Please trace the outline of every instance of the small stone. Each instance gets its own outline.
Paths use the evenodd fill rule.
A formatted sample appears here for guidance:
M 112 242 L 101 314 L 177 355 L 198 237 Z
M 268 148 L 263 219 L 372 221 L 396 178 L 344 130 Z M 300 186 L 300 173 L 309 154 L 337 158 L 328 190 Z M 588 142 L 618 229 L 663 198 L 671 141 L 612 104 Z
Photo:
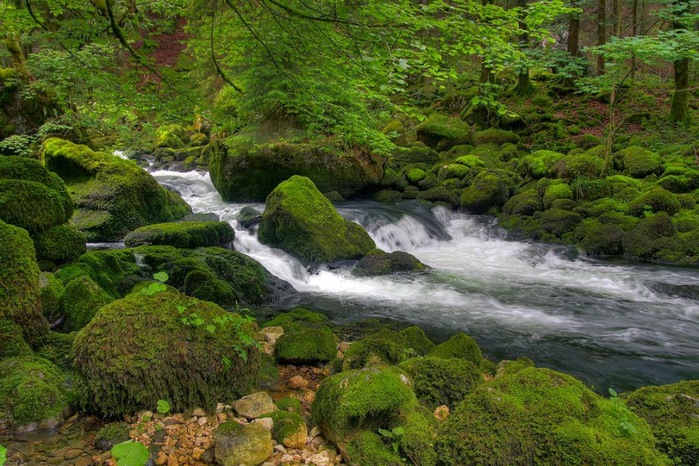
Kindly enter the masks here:
M 272 356 L 274 355 L 274 346 L 268 342 L 263 342 L 262 345 L 262 351 L 266 354 Z
M 324 444 L 325 444 L 325 439 L 323 436 L 319 435 L 315 437 L 314 437 L 310 444 L 317 449 Z
M 280 463 L 291 463 L 293 460 L 294 462 L 294 457 L 292 455 L 286 454 L 281 457 Z
M 279 444 L 274 447 L 274 450 L 280 453 L 285 454 L 287 453 L 287 451 L 284 445 L 280 444 Z
M 220 414 L 224 412 L 225 406 L 226 405 L 222 403 L 218 403 L 216 407 L 215 412 L 216 414 Z
M 78 458 L 74 464 L 74 466 L 89 466 L 93 463 L 91 459 L 87 457 L 83 456 Z
M 318 426 L 314 426 L 311 430 L 309 434 L 309 437 L 315 437 L 321 434 L 321 432 Z
M 179 466 L 180 463 L 174 453 L 171 453 L 168 457 L 168 459 L 167 466 Z
M 346 353 L 349 348 L 350 348 L 351 344 L 350 342 L 342 342 L 340 343 L 339 344 L 339 349 L 342 353 Z
M 299 400 L 303 402 L 303 403 L 310 404 L 314 401 L 316 395 L 314 391 L 306 388 L 303 388 L 298 392 L 296 396 Z
M 449 417 L 450 413 L 449 407 L 445 405 L 441 405 L 435 409 L 433 414 L 436 419 L 440 421 L 444 421 L 445 420 Z
M 220 425 L 215 434 L 215 459 L 218 464 L 224 466 L 238 466 L 242 464 L 257 465 L 262 463 L 272 456 L 273 450 L 271 432 L 258 423 L 252 423 L 243 425 L 233 421 L 229 421 Z
M 192 458 L 196 460 L 199 460 L 205 452 L 206 450 L 202 448 L 200 448 L 196 447 L 192 449 Z
M 272 430 L 274 426 L 274 422 L 272 418 L 267 417 L 265 418 L 259 418 L 254 420 L 253 423 L 258 423 L 265 427 L 266 429 L 271 430 Z
M 206 417 L 200 417 L 197 422 L 197 423 L 199 426 L 203 426 L 208 422 L 208 418 Z
M 63 456 L 65 460 L 71 460 L 76 458 L 81 455 L 84 451 L 77 449 L 70 449 L 66 451 L 65 452 Z
M 168 456 L 165 452 L 161 450 L 158 454 L 157 459 L 156 457 L 155 464 L 158 466 L 162 466 L 167 464 L 168 460 Z
M 335 455 L 333 453 L 331 459 L 329 451 L 322 451 L 322 452 L 315 454 L 311 456 L 305 460 L 305 464 L 312 464 L 316 466 L 327 466 L 333 464 Z
M 264 340 L 272 345 L 274 345 L 279 337 L 284 334 L 284 329 L 279 326 L 273 326 L 271 327 L 266 327 L 262 329 L 259 333 Z
M 150 411 L 145 411 L 139 416 L 139 420 L 142 422 L 146 422 L 150 421 L 153 417 L 153 413 Z
M 259 417 L 264 414 L 278 410 L 278 409 L 269 395 L 265 392 L 257 392 L 239 399 L 233 404 L 234 408 L 238 415 L 243 416 L 248 419 L 254 419 Z
M 193 416 L 199 417 L 203 417 L 207 416 L 207 412 L 201 408 L 195 408 L 192 413 Z
M 228 416 L 226 413 L 222 412 L 217 414 L 217 421 L 220 423 L 224 422 L 228 417 Z
M 293 389 L 299 389 L 306 388 L 308 385 L 308 381 L 301 376 L 297 375 L 290 378 L 288 384 L 287 383 L 288 388 Z

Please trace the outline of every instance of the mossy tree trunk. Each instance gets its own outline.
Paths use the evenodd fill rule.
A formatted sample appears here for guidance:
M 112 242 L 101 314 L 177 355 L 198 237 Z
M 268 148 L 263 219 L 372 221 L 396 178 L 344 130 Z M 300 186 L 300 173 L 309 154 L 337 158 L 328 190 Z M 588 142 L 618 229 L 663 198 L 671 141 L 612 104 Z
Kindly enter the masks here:
M 597 0 L 597 44 L 595 45 L 601 46 L 605 44 L 607 40 L 606 13 L 606 6 L 607 8 L 606 0 Z M 597 75 L 603 75 L 605 71 L 605 59 L 603 55 L 599 54 L 597 57 Z
M 520 48 L 526 50 L 529 46 L 529 33 L 527 25 L 524 19 L 526 14 L 525 9 L 527 5 L 527 0 L 516 0 L 516 7 L 520 8 L 518 25 L 520 32 Z M 534 94 L 534 89 L 531 83 L 528 67 L 523 67 L 518 74 L 518 83 L 515 89 L 515 93 L 519 96 L 525 97 Z
M 674 123 L 687 124 L 689 121 L 688 100 L 689 90 L 689 57 L 674 61 L 675 88 L 672 100 L 670 115 L 670 121 Z

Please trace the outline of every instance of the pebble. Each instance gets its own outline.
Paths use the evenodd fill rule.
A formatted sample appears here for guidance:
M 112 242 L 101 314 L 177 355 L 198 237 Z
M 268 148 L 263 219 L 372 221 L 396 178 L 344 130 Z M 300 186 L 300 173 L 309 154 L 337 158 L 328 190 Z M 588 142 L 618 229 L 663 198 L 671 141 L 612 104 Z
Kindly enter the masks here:
M 298 375 L 291 378 L 290 377 L 287 387 L 294 390 L 297 389 L 302 389 L 307 387 L 308 385 L 308 381 L 301 376 L 299 375 Z

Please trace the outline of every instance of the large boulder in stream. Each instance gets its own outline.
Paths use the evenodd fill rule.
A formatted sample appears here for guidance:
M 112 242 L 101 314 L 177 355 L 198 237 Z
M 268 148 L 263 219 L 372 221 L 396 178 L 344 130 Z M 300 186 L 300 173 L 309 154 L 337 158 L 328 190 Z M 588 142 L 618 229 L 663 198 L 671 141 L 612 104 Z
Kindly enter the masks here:
M 126 246 L 153 245 L 168 245 L 180 248 L 193 248 L 211 246 L 219 246 L 224 247 L 235 239 L 235 232 L 229 223 L 221 221 L 208 221 L 204 222 L 194 221 L 183 221 L 149 225 L 141 227 L 126 235 L 124 242 Z
M 260 352 L 255 343 L 255 326 L 252 320 L 235 313 L 225 311 L 216 304 L 189 297 L 176 291 L 160 291 L 157 287 L 133 293 L 102 308 L 87 326 L 78 333 L 72 348 L 81 403 L 86 410 L 112 416 L 117 416 L 155 407 L 159 399 L 167 400 L 175 411 L 180 412 L 194 407 L 214 408 L 217 402 L 230 403 L 251 391 L 254 386 L 260 363 Z
M 252 139 L 259 138 L 258 133 L 251 136 L 238 135 L 220 144 L 212 154 L 210 164 L 210 171 L 212 182 L 225 201 L 252 202 L 263 201 L 276 186 L 293 175 L 301 175 L 310 178 L 321 192 L 326 193 L 335 191 L 347 197 L 370 186 L 378 185 L 384 174 L 384 162 L 382 158 L 365 150 L 343 151 L 331 144 L 275 142 L 254 143 Z
M 47 168 L 57 173 L 67 184 L 76 209 L 73 219 L 76 226 L 93 242 L 121 240 L 127 232 L 148 224 L 178 220 L 190 213 L 191 209 L 179 195 L 162 187 L 153 177 L 132 162 L 107 154 L 92 151 L 89 147 L 56 138 L 51 138 L 43 143 L 42 154 L 43 160 Z
M 368 234 L 360 225 L 343 219 L 328 200 L 320 192 L 309 178 L 295 175 L 278 185 L 268 197 L 258 232 L 259 238 L 262 243 L 282 249 L 296 256 L 304 263 L 308 265 L 360 258 L 376 247 L 375 243 Z

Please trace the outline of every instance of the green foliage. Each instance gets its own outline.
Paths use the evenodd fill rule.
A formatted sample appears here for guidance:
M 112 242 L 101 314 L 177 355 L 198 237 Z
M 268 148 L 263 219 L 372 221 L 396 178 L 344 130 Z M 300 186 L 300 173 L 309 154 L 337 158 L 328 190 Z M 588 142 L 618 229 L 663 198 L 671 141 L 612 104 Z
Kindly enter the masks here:
M 7 459 L 7 448 L 1 445 L 0 446 L 0 466 L 3 466 L 5 463 Z
M 400 442 L 402 438 L 405 433 L 405 428 L 399 426 L 390 430 L 379 428 L 378 431 L 379 434 L 390 441 L 392 448 L 394 452 L 398 453 Z
M 157 401 L 157 405 L 156 409 L 158 413 L 163 414 L 168 414 L 171 410 L 171 406 L 168 401 L 161 399 Z
M 129 440 L 113 446 L 111 450 L 111 454 L 117 461 L 117 466 L 145 466 L 149 458 L 149 451 L 144 445 L 139 442 L 136 442 Z

